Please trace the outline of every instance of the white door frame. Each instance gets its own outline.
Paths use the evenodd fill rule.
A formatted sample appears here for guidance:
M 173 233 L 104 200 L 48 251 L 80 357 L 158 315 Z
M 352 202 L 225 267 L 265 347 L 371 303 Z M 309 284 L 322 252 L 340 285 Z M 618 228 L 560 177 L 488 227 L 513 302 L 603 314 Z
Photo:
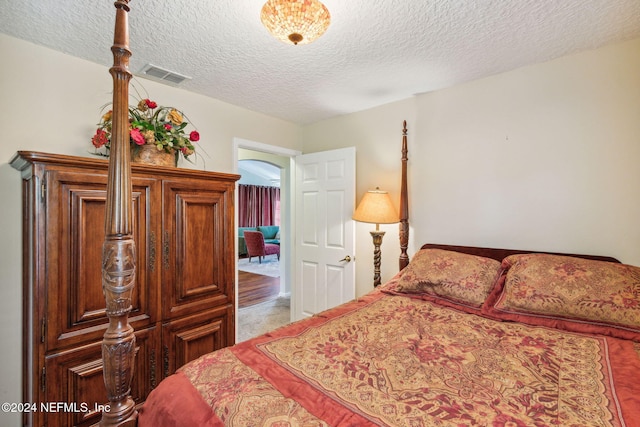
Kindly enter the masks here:
M 280 241 L 281 251 L 280 255 L 281 273 L 281 289 L 289 290 L 293 301 L 294 296 L 293 281 L 293 271 L 294 262 L 293 255 L 294 233 L 293 224 L 295 220 L 294 212 L 295 206 L 294 193 L 293 189 L 295 184 L 295 157 L 303 153 L 299 151 L 239 138 L 233 138 L 232 151 L 233 173 L 238 173 L 238 149 L 241 148 L 290 158 L 290 164 L 288 176 L 281 176 L 281 191 L 287 191 L 286 196 L 280 206 L 282 235 L 285 238 Z M 238 198 L 235 196 L 234 240 L 235 252 L 237 255 L 238 229 Z M 238 309 L 238 290 L 237 257 L 234 257 L 235 269 L 235 313 Z M 236 328 L 236 338 L 238 322 L 235 322 Z M 236 182 L 236 194 L 238 185 Z

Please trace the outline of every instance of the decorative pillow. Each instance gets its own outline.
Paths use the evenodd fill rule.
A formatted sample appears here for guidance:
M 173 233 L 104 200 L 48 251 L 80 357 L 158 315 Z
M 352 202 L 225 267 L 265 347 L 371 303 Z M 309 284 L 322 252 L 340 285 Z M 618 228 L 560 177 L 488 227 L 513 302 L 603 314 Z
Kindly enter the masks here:
M 549 326 L 573 331 L 604 334 L 627 339 L 640 339 L 640 268 L 629 265 L 564 256 L 541 254 L 510 255 L 501 262 L 505 272 L 498 285 L 487 300 L 483 312 L 493 317 L 508 320 L 515 320 L 530 324 Z
M 451 306 L 459 305 L 473 309 L 464 311 L 479 312 L 482 305 L 499 275 L 500 269 L 500 262 L 492 259 L 451 251 L 436 249 L 423 249 L 416 253 L 410 263 L 402 272 L 400 277 L 396 283 L 388 289 L 391 293 L 412 295 L 420 298 L 438 302 L 447 301 L 454 304 L 444 304 Z

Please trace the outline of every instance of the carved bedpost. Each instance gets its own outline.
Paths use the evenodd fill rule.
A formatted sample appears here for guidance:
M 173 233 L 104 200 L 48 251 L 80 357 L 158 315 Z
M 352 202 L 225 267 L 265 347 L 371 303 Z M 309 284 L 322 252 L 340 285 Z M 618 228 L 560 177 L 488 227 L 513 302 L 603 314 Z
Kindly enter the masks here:
M 408 201 L 407 174 L 408 151 L 407 146 L 407 126 L 406 119 L 403 123 L 402 152 L 402 179 L 401 184 L 400 207 L 399 218 L 400 216 L 399 234 L 401 253 L 399 259 L 399 270 L 403 269 L 409 264 L 409 259 L 407 252 L 409 237 L 409 233 L 408 216 L 409 218 Z
M 130 395 L 130 388 L 134 367 L 136 343 L 134 332 L 128 321 L 128 316 L 131 309 L 131 298 L 135 283 L 136 270 L 135 259 L 135 244 L 132 233 L 132 191 L 130 163 L 128 102 L 129 83 L 131 76 L 128 67 L 130 56 L 128 26 L 129 0 L 115 0 L 116 14 L 114 44 L 111 49 L 114 57 L 114 66 L 109 70 L 113 78 L 113 100 L 112 133 L 109 162 L 105 222 L 105 238 L 102 257 L 102 286 L 106 304 L 106 312 L 109 319 L 109 325 L 104 335 L 102 348 L 104 379 L 109 405 L 103 412 L 100 424 L 104 426 L 135 426 L 137 415 L 134 402 Z

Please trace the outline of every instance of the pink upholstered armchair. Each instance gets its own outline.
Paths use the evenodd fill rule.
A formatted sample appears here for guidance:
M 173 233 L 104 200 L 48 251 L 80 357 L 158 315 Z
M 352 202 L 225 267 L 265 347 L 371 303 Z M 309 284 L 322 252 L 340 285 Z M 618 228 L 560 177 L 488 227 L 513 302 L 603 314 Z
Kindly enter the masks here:
M 249 260 L 251 263 L 251 258 L 257 256 L 260 264 L 263 256 L 276 254 L 279 261 L 280 249 L 279 244 L 265 243 L 264 236 L 261 232 L 245 230 L 244 234 Z

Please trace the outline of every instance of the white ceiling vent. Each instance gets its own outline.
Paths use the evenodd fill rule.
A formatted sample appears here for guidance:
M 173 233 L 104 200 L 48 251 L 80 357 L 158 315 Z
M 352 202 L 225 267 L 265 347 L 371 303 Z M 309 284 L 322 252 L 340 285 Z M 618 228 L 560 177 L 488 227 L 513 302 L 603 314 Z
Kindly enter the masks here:
M 186 80 L 191 80 L 191 77 L 186 76 L 172 71 L 167 70 L 157 66 L 150 64 L 146 64 L 140 72 L 141 77 L 147 77 L 154 80 L 160 81 L 174 85 L 177 85 L 181 83 Z

